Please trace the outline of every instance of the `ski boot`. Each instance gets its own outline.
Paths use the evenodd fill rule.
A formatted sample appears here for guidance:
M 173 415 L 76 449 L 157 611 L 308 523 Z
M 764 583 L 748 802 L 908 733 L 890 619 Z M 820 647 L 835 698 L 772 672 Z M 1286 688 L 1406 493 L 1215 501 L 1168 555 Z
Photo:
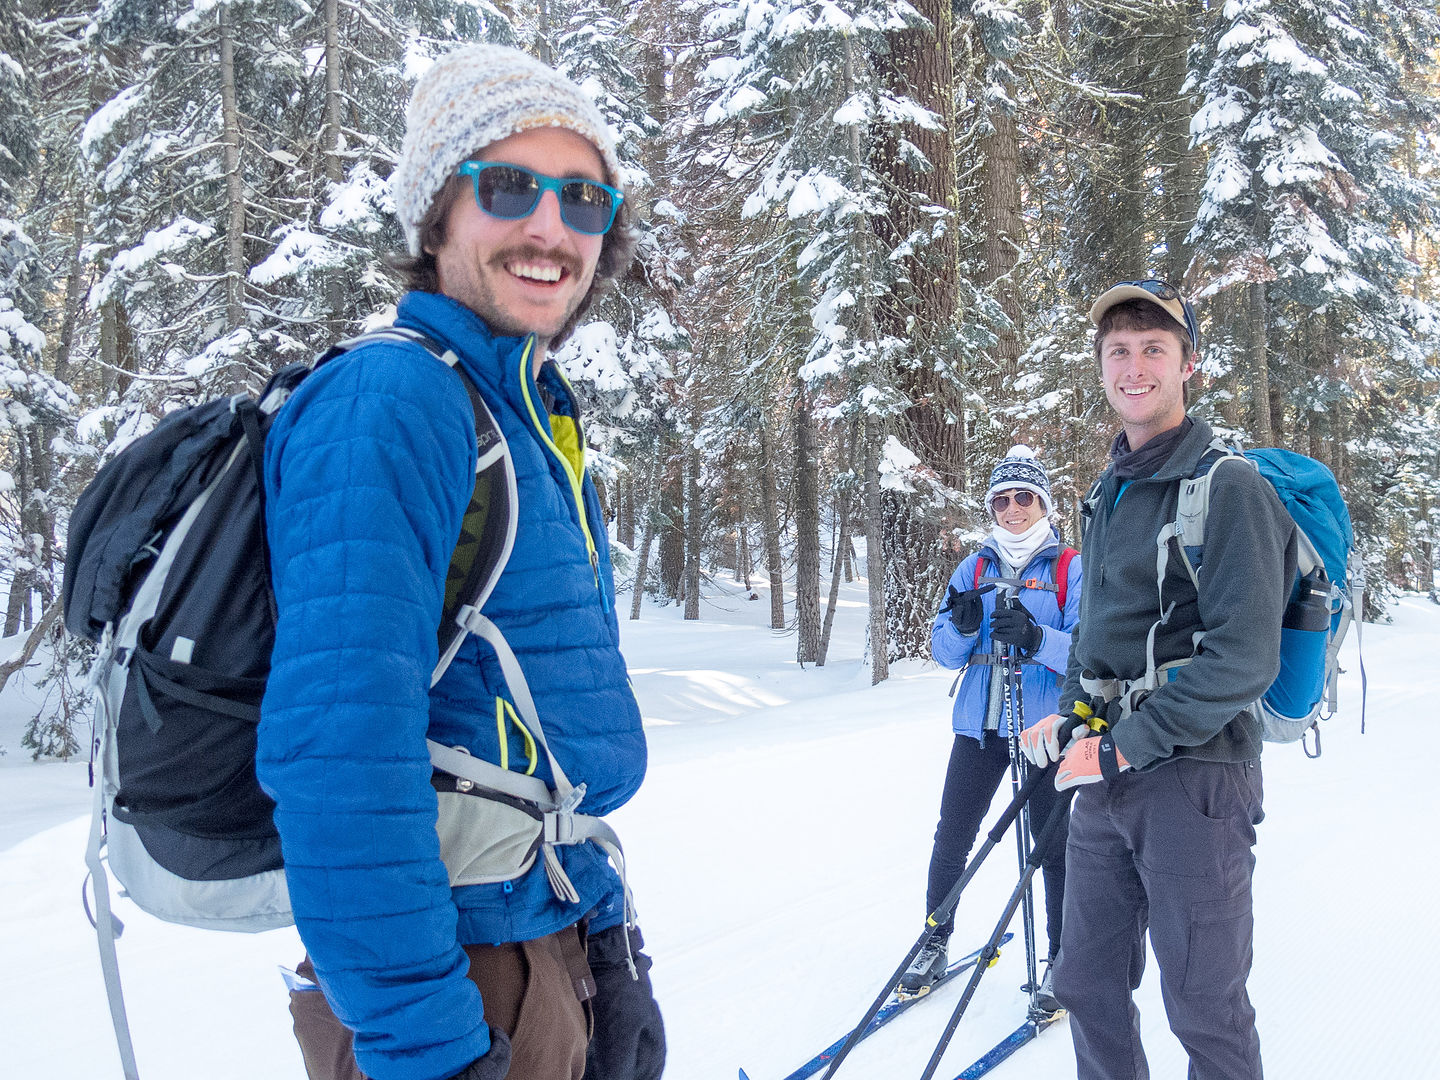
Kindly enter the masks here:
M 895 991 L 899 998 L 911 998 L 926 995 L 948 966 L 948 939 L 935 936 L 920 951 L 900 980 Z
M 1045 973 L 1040 983 L 1035 1000 L 1035 1006 L 1047 1013 L 1054 1013 L 1060 1011 L 1062 1007 L 1054 995 L 1053 972 L 1055 957 L 1050 957 L 1046 963 Z

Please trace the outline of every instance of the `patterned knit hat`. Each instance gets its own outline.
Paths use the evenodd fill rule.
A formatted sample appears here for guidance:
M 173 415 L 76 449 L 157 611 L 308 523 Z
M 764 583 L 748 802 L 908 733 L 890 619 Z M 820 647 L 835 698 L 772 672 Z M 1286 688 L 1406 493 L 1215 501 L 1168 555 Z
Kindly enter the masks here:
M 1014 445 L 1005 458 L 998 462 L 992 471 L 984 505 L 989 506 L 991 500 L 998 492 L 1019 489 L 1032 491 L 1040 496 L 1046 516 L 1054 512 L 1054 506 L 1047 473 L 1036 457 L 1032 449 L 1024 445 Z
M 407 110 L 407 124 L 400 157 L 391 178 L 392 193 L 411 255 L 420 255 L 419 225 L 447 180 L 463 161 L 491 144 L 525 130 L 559 127 L 582 136 L 596 146 L 604 163 L 607 182 L 619 188 L 620 169 L 612 133 L 592 99 L 578 85 L 530 55 L 508 47 L 482 44 L 459 47 L 440 57 L 417 83 Z

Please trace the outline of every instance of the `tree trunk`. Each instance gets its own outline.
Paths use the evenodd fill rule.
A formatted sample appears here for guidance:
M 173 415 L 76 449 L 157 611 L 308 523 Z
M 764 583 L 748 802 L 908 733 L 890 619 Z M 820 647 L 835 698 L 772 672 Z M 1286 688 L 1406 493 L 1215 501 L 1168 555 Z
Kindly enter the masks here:
M 46 632 L 52 628 L 60 617 L 62 608 L 60 602 L 52 602 L 44 611 L 39 621 L 33 627 L 18 655 L 0 663 L 0 691 L 2 691 L 11 676 L 25 667 L 33 657 Z M 7 629 L 5 636 L 9 636 L 17 631 Z
M 633 550 L 635 545 L 636 527 L 636 509 L 637 490 L 632 470 L 627 469 L 618 475 L 615 483 L 616 521 L 616 541 Z
M 68 384 L 70 379 L 70 361 L 75 333 L 85 301 L 85 280 L 87 264 L 81 260 L 85 242 L 86 205 L 83 185 L 77 185 L 72 207 L 72 231 L 68 254 L 68 267 L 64 305 L 53 368 L 53 374 L 57 381 Z
M 1221 291 L 1207 302 L 1212 326 L 1216 328 L 1215 336 L 1205 348 L 1214 349 L 1218 343 L 1228 345 L 1236 359 L 1237 374 L 1242 361 L 1241 354 L 1249 333 L 1248 300 L 1248 289 L 1232 288 Z M 1241 393 L 1229 393 L 1223 397 L 1218 406 L 1223 424 L 1230 429 L 1244 429 L 1241 416 L 1243 404 Z M 1195 387 L 1195 377 L 1190 385 Z
M 1417 590 L 1428 594 L 1434 592 L 1434 547 L 1432 539 L 1432 528 L 1430 522 L 1430 500 L 1427 494 L 1422 493 L 1419 500 L 1418 511 L 1418 519 L 1420 527 L 1419 556 L 1417 568 Z
M 802 390 L 797 396 L 795 412 L 795 448 L 793 514 L 796 530 L 796 587 L 797 660 L 802 664 L 816 662 L 820 652 L 819 580 L 820 576 L 820 518 L 816 432 L 808 394 Z
M 873 417 L 867 417 L 864 426 L 864 478 L 864 517 L 867 552 L 867 573 L 869 600 L 868 635 L 871 658 L 871 680 L 873 686 L 888 678 L 888 657 L 882 511 L 878 464 L 880 436 L 877 423 Z
M 1016 373 L 1020 353 L 1019 332 L 1023 315 L 1012 276 L 1025 240 L 1020 200 L 1018 134 L 1015 117 L 1000 104 L 993 104 L 988 111 L 991 133 L 979 141 L 979 152 L 984 163 L 980 177 L 980 217 L 978 229 L 981 240 L 979 283 L 994 297 L 1010 324 L 997 329 L 997 342 L 992 352 L 997 362 L 991 390 L 998 395 L 1004 394 L 1006 384 Z M 983 50 L 978 50 L 981 58 L 977 79 L 984 80 L 984 68 L 992 61 Z
M 1156 13 L 1166 22 L 1165 34 L 1162 88 L 1167 97 L 1160 111 L 1162 130 L 1159 135 L 1160 171 L 1162 182 L 1162 217 L 1166 251 L 1161 271 L 1169 281 L 1178 285 L 1184 281 L 1192 253 L 1185 237 L 1194 222 L 1202 179 L 1202 154 L 1191 142 L 1189 126 L 1197 104 L 1192 97 L 1181 92 L 1188 78 L 1188 50 L 1195 36 L 1194 27 L 1201 25 L 1206 16 L 1200 0 L 1187 0 L 1182 4 L 1163 6 Z
M 228 214 L 226 244 L 225 310 L 227 331 L 236 330 L 244 324 L 245 242 L 246 214 L 243 178 L 240 165 L 241 132 L 236 93 L 235 44 L 231 22 L 231 8 L 223 3 L 218 9 L 220 76 L 223 134 L 223 160 Z M 231 361 L 228 380 L 232 393 L 244 389 L 245 377 L 243 364 Z
M 885 492 L 881 500 L 886 578 L 887 613 L 891 658 L 929 658 L 930 630 L 937 600 L 953 567 L 945 550 L 940 520 L 916 505 L 917 500 L 898 493 Z
M 325 123 L 322 144 L 326 179 L 332 184 L 340 184 L 344 178 L 342 119 L 342 81 L 339 21 L 339 0 L 325 0 L 325 62 L 326 84 L 324 109 Z M 337 337 L 343 333 L 343 316 L 347 291 L 340 274 L 332 272 L 326 276 L 325 286 L 326 305 L 333 335 Z
M 638 620 L 640 613 L 644 591 L 644 584 L 654 535 L 657 516 L 656 496 L 653 481 L 659 467 L 659 460 L 652 459 L 647 472 L 645 491 L 650 494 L 645 506 L 640 544 L 637 550 L 635 575 L 630 616 L 630 620 Z M 655 450 L 658 457 L 662 450 L 662 446 L 658 443 Z
M 0 636 L 9 637 L 20 631 L 23 613 L 29 602 L 30 590 L 24 576 L 18 572 L 13 574 L 9 585 L 3 631 Z
M 686 491 L 685 508 L 686 573 L 684 619 L 699 620 L 699 612 L 701 545 L 704 523 L 704 515 L 699 495 L 701 466 L 700 452 L 692 437 L 689 441 L 685 454 Z
M 550 14 L 548 0 L 538 0 L 538 31 L 537 54 L 538 58 L 547 65 L 553 66 L 554 62 L 550 42 L 551 33 Z
M 950 0 L 919 0 L 914 5 L 934 29 L 897 31 L 889 35 L 889 55 L 873 58 L 890 86 L 940 117 L 944 129 L 931 132 L 909 125 L 884 140 L 872 155 L 876 172 L 889 178 L 890 204 L 875 226 L 882 250 L 860 253 L 863 267 L 875 267 L 904 239 L 945 225 L 939 237 L 900 260 L 898 269 L 908 284 L 877 300 L 873 313 L 877 339 L 890 337 L 909 342 L 908 355 L 893 376 L 910 403 L 903 417 L 907 445 L 948 488 L 963 491 L 966 485 L 965 406 L 960 374 L 964 353 L 958 332 L 961 272 L 955 215 L 959 199 L 954 145 L 956 77 L 952 40 L 953 16 Z M 890 638 L 881 649 L 893 656 L 923 656 L 926 650 L 913 644 L 922 628 L 907 625 L 907 614 L 932 600 L 909 595 L 910 574 L 897 581 L 890 561 L 901 553 L 890 546 L 867 551 L 873 589 L 878 566 L 886 568 L 885 590 Z M 922 498 L 903 499 L 903 512 L 916 518 L 915 534 L 937 530 L 922 523 L 943 514 Z M 900 138 L 922 150 L 932 167 L 928 172 L 913 170 L 901 157 Z M 923 569 L 943 555 L 937 545 L 904 551 L 905 558 Z M 859 150 L 852 145 L 851 156 L 860 162 Z M 893 511 L 890 499 L 879 513 Z M 946 216 L 936 221 L 936 207 Z M 879 455 L 879 442 L 869 449 Z
M 1273 446 L 1273 437 L 1271 424 L 1270 389 L 1267 348 L 1268 315 L 1265 282 L 1251 282 L 1248 286 L 1248 319 L 1249 325 L 1248 358 L 1251 375 L 1252 402 L 1251 419 L 1253 425 L 1252 434 L 1256 446 Z
M 4 637 L 31 627 L 30 597 L 36 586 L 35 553 L 31 540 L 34 533 L 35 487 L 32 463 L 32 444 L 27 429 L 15 431 L 13 468 L 13 497 L 19 511 L 16 526 L 17 534 L 13 548 L 17 564 L 11 567 L 12 574 L 4 627 Z
M 761 487 L 766 557 L 771 596 L 771 629 L 784 630 L 785 623 L 784 581 L 777 502 L 778 490 L 772 438 L 767 424 L 763 421 L 759 426 L 763 462 Z
M 684 519 L 685 509 L 684 474 L 684 451 L 679 447 L 677 437 L 670 432 L 663 441 L 665 457 L 661 465 L 660 519 L 657 525 L 660 546 L 658 594 L 668 600 L 679 599 L 683 594 L 685 551 Z
M 48 605 L 54 597 L 52 578 L 56 558 L 55 545 L 56 528 L 55 513 L 55 494 L 52 489 L 55 469 L 52 439 L 56 433 L 56 424 L 46 422 L 33 425 L 28 433 L 30 448 L 30 468 L 33 493 L 30 499 L 29 536 L 40 536 L 40 549 L 33 553 L 37 561 L 32 574 L 32 586 L 41 596 L 43 603 Z
M 942 118 L 941 131 L 904 126 L 901 136 L 922 151 L 932 167 L 929 172 L 916 172 L 901 160 L 899 143 L 888 135 L 877 154 L 876 171 L 891 178 L 891 201 L 885 216 L 877 220 L 877 233 L 889 252 L 901 239 L 934 229 L 936 219 L 915 205 L 912 193 L 951 216 L 941 236 L 902 259 L 900 269 L 911 285 L 879 305 L 874 314 L 879 333 L 910 342 L 911 363 L 898 373 L 901 388 L 912 403 L 904 416 L 915 436 L 911 449 L 950 486 L 964 491 L 966 455 L 963 398 L 957 375 L 962 363 L 957 333 L 960 268 L 958 230 L 952 219 L 959 202 L 954 142 L 956 125 L 952 3 L 948 0 L 915 0 L 913 5 L 931 24 L 934 30 L 906 30 L 890 34 L 890 55 L 872 58 L 890 85 Z M 859 146 L 851 145 L 857 168 L 861 163 Z M 859 128 L 851 126 L 852 145 L 859 140 Z
M 818 653 L 815 662 L 817 666 L 823 666 L 826 662 L 833 624 L 838 603 L 839 586 L 842 569 L 847 563 L 847 554 L 850 544 L 849 526 L 850 522 L 850 496 L 848 490 L 838 499 L 837 512 L 839 517 L 838 532 L 833 554 L 831 580 Z
M 134 344 L 134 336 L 126 310 L 117 297 L 112 295 L 101 308 L 100 354 L 104 369 L 102 377 L 104 381 L 103 392 L 108 393 L 112 388 L 119 398 L 124 398 L 134 378 L 128 374 L 138 371 L 138 361 Z

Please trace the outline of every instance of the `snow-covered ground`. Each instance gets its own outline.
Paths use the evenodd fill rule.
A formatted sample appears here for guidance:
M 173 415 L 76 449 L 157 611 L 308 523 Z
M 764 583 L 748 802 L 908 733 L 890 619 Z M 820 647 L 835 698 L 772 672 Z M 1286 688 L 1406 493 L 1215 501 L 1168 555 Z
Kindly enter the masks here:
M 684 623 L 676 609 L 645 608 L 641 621 L 622 623 L 626 650 L 650 735 L 651 769 L 640 794 L 613 819 L 624 840 L 668 1031 L 670 1080 L 734 1080 L 741 1065 L 756 1080 L 779 1080 L 857 1020 L 921 929 L 925 871 L 949 742 L 949 673 L 921 664 L 900 665 L 889 682 L 872 689 L 861 666 L 864 583 L 845 587 L 828 667 L 799 669 L 792 638 L 767 630 L 768 597 L 749 601 L 718 579 L 697 623 Z M 1365 627 L 1369 733 L 1359 735 L 1360 679 L 1353 634 L 1346 651 L 1341 715 L 1327 724 L 1322 758 L 1308 761 L 1298 747 L 1270 747 L 1265 756 L 1267 821 L 1259 829 L 1255 968 L 1251 981 L 1269 1080 L 1437 1076 L 1440 1030 L 1424 1019 L 1440 950 L 1440 926 L 1430 906 L 1440 882 L 1434 827 L 1440 805 L 1432 745 L 1440 677 L 1440 606 L 1407 597 L 1390 625 Z M 32 765 L 19 745 L 27 691 L 11 682 L 0 707 L 0 901 L 0 1076 L 97 1079 L 119 1075 L 91 931 L 79 902 L 89 801 L 84 763 Z M 301 950 L 292 930 L 243 937 L 160 924 L 121 899 L 116 906 L 127 927 L 119 947 L 141 1074 L 148 1080 L 303 1079 L 276 964 L 294 964 Z M 854 1079 L 918 1077 L 959 991 L 952 985 L 858 1048 L 837 1075 Z M 937 1076 L 952 1077 L 1024 1017 L 1023 952 L 1016 942 L 986 976 Z M 993 854 L 962 901 L 954 944 L 965 952 L 983 941 L 1016 879 L 1015 855 L 1008 843 Z M 1153 962 L 1138 997 L 1154 1077 L 1183 1077 L 1185 1056 L 1166 1028 Z M 1062 1022 L 994 1073 L 998 1078 L 1074 1076 L 1069 1033 Z

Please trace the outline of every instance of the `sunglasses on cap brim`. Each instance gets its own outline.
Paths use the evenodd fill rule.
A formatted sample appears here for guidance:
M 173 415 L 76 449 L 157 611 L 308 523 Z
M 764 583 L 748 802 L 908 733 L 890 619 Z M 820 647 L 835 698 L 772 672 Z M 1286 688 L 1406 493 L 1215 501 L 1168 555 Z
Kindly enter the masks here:
M 1189 338 L 1192 349 L 1198 349 L 1198 321 L 1189 300 L 1185 300 L 1178 288 L 1166 281 L 1152 278 L 1148 279 L 1115 282 L 1112 287 L 1128 286 L 1139 288 L 1164 301 L 1179 301 L 1182 308 L 1184 327 Z
M 556 178 L 514 164 L 468 160 L 458 166 L 457 175 L 472 177 L 476 204 L 488 215 L 507 220 L 519 220 L 534 212 L 545 192 L 555 192 L 562 222 L 576 232 L 588 235 L 603 235 L 611 228 L 624 197 L 619 190 L 601 182 L 584 178 Z
M 1018 490 L 1013 496 L 1002 494 L 995 495 L 990 501 L 990 507 L 993 513 L 998 514 L 1004 511 L 1009 505 L 1012 498 L 1017 505 L 1022 508 L 1028 508 L 1033 505 L 1037 497 L 1035 493 L 1028 490 Z

